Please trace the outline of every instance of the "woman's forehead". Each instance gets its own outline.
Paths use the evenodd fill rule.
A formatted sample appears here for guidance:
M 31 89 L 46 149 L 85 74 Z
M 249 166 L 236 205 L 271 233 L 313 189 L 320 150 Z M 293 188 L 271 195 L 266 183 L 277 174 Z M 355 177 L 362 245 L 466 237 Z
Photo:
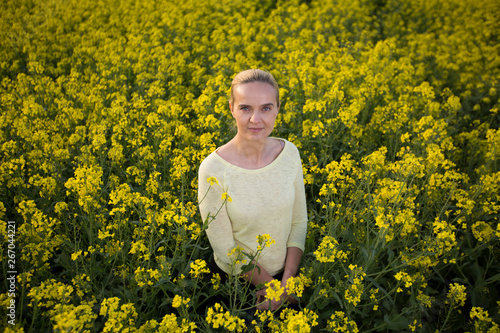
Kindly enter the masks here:
M 267 83 L 263 82 L 251 82 L 237 85 L 234 90 L 235 103 L 237 99 L 239 103 L 240 102 L 249 101 L 255 100 L 262 101 L 270 100 L 262 104 L 276 104 L 276 92 L 275 88 L 271 85 Z

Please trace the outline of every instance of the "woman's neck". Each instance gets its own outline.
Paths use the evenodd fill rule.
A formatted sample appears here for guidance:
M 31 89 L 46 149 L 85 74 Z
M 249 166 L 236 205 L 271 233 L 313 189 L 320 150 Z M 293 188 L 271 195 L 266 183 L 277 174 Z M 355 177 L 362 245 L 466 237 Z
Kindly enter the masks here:
M 234 146 L 240 156 L 250 159 L 261 159 L 266 153 L 269 147 L 269 137 L 261 140 L 249 140 L 237 135 L 233 138 Z
M 268 165 L 278 157 L 285 145 L 283 141 L 267 137 L 264 142 L 243 140 L 237 136 L 236 136 L 225 145 L 221 147 L 216 151 L 218 155 L 228 162 L 243 168 L 250 169 L 258 169 Z

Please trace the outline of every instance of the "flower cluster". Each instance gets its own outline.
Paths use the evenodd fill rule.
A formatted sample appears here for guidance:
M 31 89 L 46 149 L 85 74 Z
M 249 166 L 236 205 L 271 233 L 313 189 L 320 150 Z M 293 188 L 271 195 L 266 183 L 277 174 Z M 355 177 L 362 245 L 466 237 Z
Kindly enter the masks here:
M 463 307 L 467 298 L 466 291 L 466 287 L 457 283 L 450 284 L 450 289 L 447 294 L 447 303 L 450 303 L 452 306 L 457 307 Z
M 328 321 L 328 326 L 329 332 L 336 332 L 334 333 L 343 332 L 351 332 L 355 333 L 359 332 L 358 326 L 357 325 L 355 321 L 351 320 L 349 320 L 348 316 L 347 318 L 344 312 L 340 311 L 336 311 L 331 317 L 329 323 Z
M 273 280 L 269 282 L 265 282 L 266 292 L 265 298 L 268 300 L 272 300 L 279 301 L 280 300 L 283 293 L 284 293 L 285 289 L 282 285 L 281 287 L 281 283 L 279 280 L 273 279 Z
M 257 238 L 258 247 L 257 245 L 257 251 L 262 251 L 264 248 L 269 247 L 273 244 L 275 244 L 275 240 L 271 238 L 272 237 L 268 234 L 263 234 L 265 235 L 258 235 Z
M 315 327 L 318 326 L 318 314 L 313 311 L 306 309 L 299 311 L 285 307 L 279 314 L 279 316 L 275 316 L 271 311 L 256 311 L 256 317 L 261 325 L 257 325 L 257 320 L 252 321 L 256 328 L 256 332 L 268 331 L 277 333 L 280 332 L 313 332 Z M 264 325 L 265 329 L 261 329 Z
M 363 280 L 366 275 L 361 268 L 351 264 L 349 267 L 350 273 L 344 277 L 349 278 L 349 287 L 345 291 L 344 296 L 348 303 L 350 303 L 355 306 L 359 303 L 363 294 L 364 290 Z
M 172 301 L 172 305 L 174 308 L 178 308 L 182 306 L 189 307 L 190 298 L 188 298 L 184 299 L 182 296 L 176 295 L 175 296 Z
M 338 249 L 338 245 L 339 245 L 338 241 L 334 238 L 330 236 L 325 236 L 318 247 L 318 248 L 314 253 L 318 261 L 325 263 L 330 262 L 335 262 L 341 260 L 345 262 L 347 259 L 347 254 L 343 251 Z
M 197 278 L 202 276 L 202 274 L 206 274 L 211 272 L 210 271 L 205 261 L 201 259 L 196 259 L 195 261 L 190 264 L 191 269 L 189 273 L 193 278 Z
M 300 298 L 303 294 L 305 288 L 309 287 L 312 285 L 312 281 L 309 277 L 305 276 L 302 272 L 300 275 L 295 277 L 291 277 L 287 279 L 286 286 L 286 290 L 288 294 L 292 294 L 295 295 Z
M 215 305 L 207 310 L 206 322 L 216 329 L 220 327 L 224 328 L 230 332 L 244 332 L 246 328 L 245 320 L 231 315 L 229 311 L 224 311 L 222 306 L 218 303 L 215 303 Z

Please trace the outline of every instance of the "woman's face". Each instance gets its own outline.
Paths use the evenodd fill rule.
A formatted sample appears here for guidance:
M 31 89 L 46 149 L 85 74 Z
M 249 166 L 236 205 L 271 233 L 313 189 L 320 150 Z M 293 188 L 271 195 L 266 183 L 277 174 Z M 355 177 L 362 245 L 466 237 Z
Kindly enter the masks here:
M 233 116 L 235 118 L 238 130 L 238 134 L 250 140 L 259 140 L 267 138 L 271 133 L 274 127 L 275 120 L 279 111 L 278 102 L 276 99 L 276 92 L 273 86 L 267 83 L 261 82 L 253 82 L 238 85 L 233 88 L 234 101 L 229 105 Z

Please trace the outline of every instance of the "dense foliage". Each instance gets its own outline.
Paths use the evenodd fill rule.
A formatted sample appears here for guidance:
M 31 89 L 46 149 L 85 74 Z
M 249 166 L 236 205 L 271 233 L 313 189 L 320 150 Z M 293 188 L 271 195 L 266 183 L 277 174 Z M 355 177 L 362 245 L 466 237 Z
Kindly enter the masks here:
M 441 331 L 499 332 L 500 238 L 500 118 L 500 3 L 495 0 L 352 0 L 348 1 L 136 0 L 5 0 L 0 3 L 0 235 L 2 258 L 1 316 L 7 331 L 159 331 L 163 332 L 256 331 L 290 332 Z M 240 295 L 255 292 L 234 278 L 225 286 L 210 277 L 206 266 L 211 254 L 197 207 L 197 169 L 203 158 L 234 135 L 233 122 L 228 109 L 228 88 L 235 73 L 253 66 L 271 71 L 281 85 L 282 106 L 273 135 L 290 140 L 299 147 L 303 159 L 310 223 L 301 273 L 290 287 L 300 300 L 299 310 L 287 309 L 278 314 L 260 313 L 253 317 L 237 303 L 208 306 L 206 300 L 218 294 Z M 17 277 L 15 326 L 6 322 L 9 298 L 8 259 L 14 258 Z M 7 237 L 12 222 L 16 227 L 15 239 Z M 262 246 L 273 246 L 263 235 Z

